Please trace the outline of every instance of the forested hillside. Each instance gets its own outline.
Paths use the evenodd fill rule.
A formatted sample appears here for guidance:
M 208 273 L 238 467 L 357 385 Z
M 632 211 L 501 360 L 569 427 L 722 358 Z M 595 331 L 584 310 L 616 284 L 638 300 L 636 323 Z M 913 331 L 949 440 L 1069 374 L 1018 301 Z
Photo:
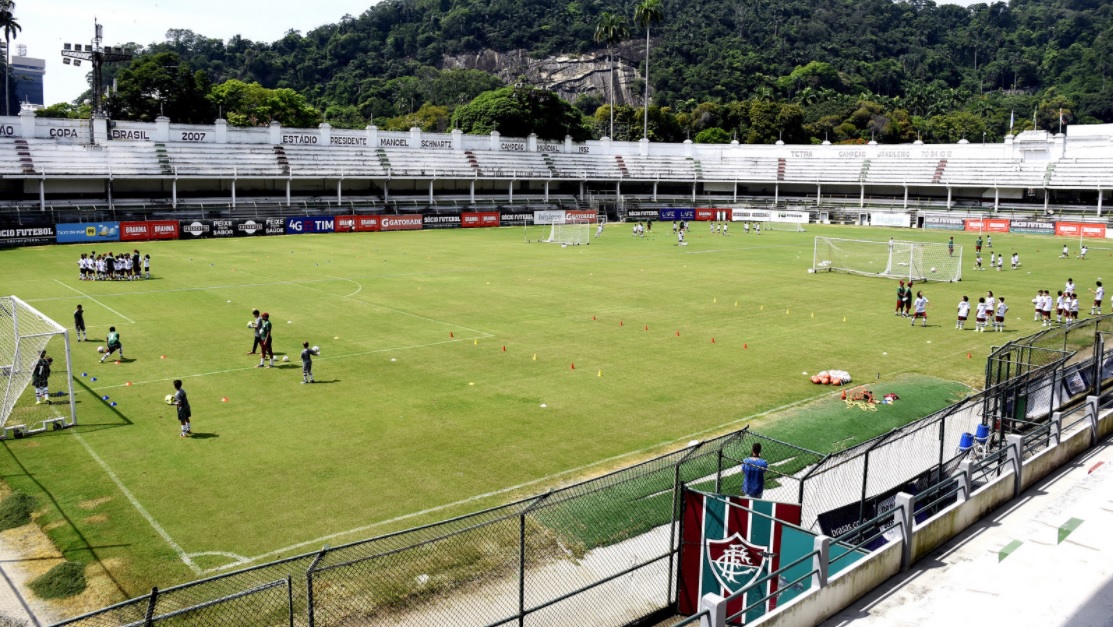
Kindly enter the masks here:
M 1033 125 L 1058 131 L 1061 108 L 1065 122 L 1113 121 L 1113 4 L 1105 0 L 1017 0 L 964 7 L 914 0 L 661 0 L 661 20 L 652 25 L 650 50 L 651 138 L 665 140 L 729 141 L 733 137 L 750 142 L 793 141 L 910 141 L 918 136 L 939 141 L 1000 139 L 1014 111 L 1017 131 Z M 606 50 L 596 31 L 604 12 L 625 19 L 626 40 L 645 42 L 645 29 L 634 22 L 636 2 L 608 0 L 385 0 L 361 14 L 303 33 L 293 28 L 278 42 L 218 41 L 187 31 L 170 31 L 166 40 L 143 48 L 176 60 L 178 74 L 201 71 L 214 86 L 233 78 L 268 88 L 292 88 L 335 125 L 359 127 L 373 119 L 381 126 L 414 124 L 436 130 L 452 123 L 452 110 L 501 83 L 473 70 L 441 71 L 445 57 L 521 49 L 536 57 Z M 608 134 L 607 94 L 586 94 L 575 104 L 585 115 L 586 133 Z M 643 134 L 640 101 L 637 107 L 616 108 L 615 139 L 637 139 Z M 136 107 L 117 107 L 118 115 L 146 115 Z M 644 59 L 621 57 L 632 65 L 644 76 Z

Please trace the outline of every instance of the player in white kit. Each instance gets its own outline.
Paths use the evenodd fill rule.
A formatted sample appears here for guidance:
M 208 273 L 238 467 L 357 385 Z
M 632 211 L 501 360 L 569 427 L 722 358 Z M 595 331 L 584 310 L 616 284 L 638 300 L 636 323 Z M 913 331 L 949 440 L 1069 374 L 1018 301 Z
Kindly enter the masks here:
M 967 296 L 963 296 L 962 301 L 959 302 L 957 307 L 958 315 L 955 329 L 963 330 L 966 319 L 967 320 L 970 310 L 970 304 Z

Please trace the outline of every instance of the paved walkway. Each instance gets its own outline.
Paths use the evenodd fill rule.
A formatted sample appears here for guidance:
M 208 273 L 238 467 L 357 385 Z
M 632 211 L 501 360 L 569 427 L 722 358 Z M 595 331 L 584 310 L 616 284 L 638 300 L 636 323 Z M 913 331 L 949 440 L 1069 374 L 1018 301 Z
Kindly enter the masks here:
M 974 625 L 1113 627 L 1113 437 L 1108 439 L 1052 474 L 921 561 L 910 572 L 899 574 L 826 622 L 824 626 L 875 625 L 890 627 Z

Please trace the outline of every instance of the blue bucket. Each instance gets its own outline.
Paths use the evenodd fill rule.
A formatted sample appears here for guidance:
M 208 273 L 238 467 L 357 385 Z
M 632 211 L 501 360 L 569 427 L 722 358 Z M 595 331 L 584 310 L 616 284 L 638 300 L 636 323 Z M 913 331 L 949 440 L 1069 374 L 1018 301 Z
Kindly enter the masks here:
M 972 448 L 974 441 L 974 437 L 972 434 L 964 432 L 960 437 L 959 450 L 962 451 L 966 451 Z
M 989 426 L 985 424 L 979 424 L 976 429 L 976 432 L 974 438 L 979 444 L 984 444 L 988 439 L 990 431 Z

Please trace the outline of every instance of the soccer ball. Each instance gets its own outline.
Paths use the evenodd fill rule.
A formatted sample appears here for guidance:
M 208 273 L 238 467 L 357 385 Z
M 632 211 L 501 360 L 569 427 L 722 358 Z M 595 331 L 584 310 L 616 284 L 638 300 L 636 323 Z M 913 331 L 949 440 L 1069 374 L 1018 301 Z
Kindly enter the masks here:
M 930 270 L 931 273 L 936 273 L 936 269 L 935 267 L 931 267 Z
M 174 396 L 171 394 L 167 394 L 164 399 L 166 404 L 168 405 L 172 405 L 174 401 Z
M 98 346 L 97 348 L 97 352 L 100 353 L 104 353 L 106 349 L 102 346 Z
M 315 355 L 320 355 L 320 347 L 318 346 L 314 346 L 311 348 L 311 352 Z
M 288 362 L 289 360 L 289 356 L 283 356 L 282 361 L 284 362 Z
M 255 322 L 254 321 L 249 321 L 247 324 L 248 329 L 249 328 L 253 328 L 255 326 Z

